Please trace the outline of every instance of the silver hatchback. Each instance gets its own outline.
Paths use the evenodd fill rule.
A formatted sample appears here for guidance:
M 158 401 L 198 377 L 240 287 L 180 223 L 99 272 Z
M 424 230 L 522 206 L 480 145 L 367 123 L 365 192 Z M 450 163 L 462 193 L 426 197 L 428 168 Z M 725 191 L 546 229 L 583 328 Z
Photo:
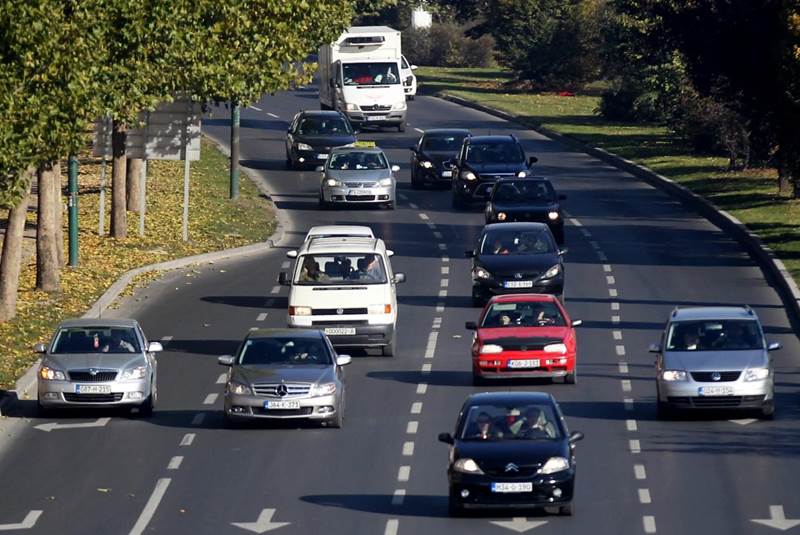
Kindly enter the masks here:
M 657 354 L 656 363 L 657 407 L 659 418 L 672 416 L 676 409 L 750 409 L 759 411 L 762 418 L 771 419 L 774 413 L 774 367 L 769 352 L 782 347 L 777 343 L 766 343 L 759 318 L 750 307 L 692 307 L 674 309 L 663 332 L 660 343 L 651 345 L 650 351 Z
M 148 342 L 137 321 L 130 319 L 74 319 L 62 322 L 57 329 L 49 345 L 37 343 L 35 350 L 42 354 L 38 375 L 38 406 L 42 413 L 54 408 L 87 407 L 123 407 L 138 408 L 141 415 L 149 416 L 153 411 L 157 398 L 157 366 L 155 354 L 163 349 L 159 342 Z
M 322 174 L 319 197 L 320 207 L 325 208 L 340 204 L 381 204 L 393 210 L 396 200 L 396 182 L 394 174 L 400 169 L 397 165 L 390 166 L 384 152 L 378 147 L 360 147 L 342 147 L 333 149 L 324 166 L 317 168 Z

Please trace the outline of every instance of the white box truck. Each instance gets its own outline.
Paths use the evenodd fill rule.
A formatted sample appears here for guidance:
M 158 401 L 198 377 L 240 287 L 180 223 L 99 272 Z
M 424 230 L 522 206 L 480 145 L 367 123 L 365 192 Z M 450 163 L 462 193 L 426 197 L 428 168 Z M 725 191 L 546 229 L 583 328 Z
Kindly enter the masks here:
M 322 109 L 336 109 L 346 114 L 354 126 L 395 126 L 401 132 L 405 131 L 407 106 L 400 70 L 401 54 L 401 32 L 384 26 L 349 27 L 334 44 L 321 46 L 319 54 L 320 102 Z

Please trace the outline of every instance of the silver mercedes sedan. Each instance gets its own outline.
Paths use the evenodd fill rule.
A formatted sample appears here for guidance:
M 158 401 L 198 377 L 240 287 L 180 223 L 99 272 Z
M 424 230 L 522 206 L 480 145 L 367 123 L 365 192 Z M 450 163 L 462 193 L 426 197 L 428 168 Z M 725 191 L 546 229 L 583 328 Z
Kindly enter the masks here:
M 35 351 L 42 354 L 38 375 L 38 405 L 41 413 L 47 414 L 50 409 L 76 407 L 123 407 L 138 408 L 140 415 L 149 416 L 153 411 L 157 398 L 157 363 L 154 354 L 163 350 L 160 342 L 148 342 L 138 322 L 132 319 L 73 319 L 62 322 L 58 327 L 49 345 L 41 343 L 35 346 Z
M 396 196 L 396 181 L 393 173 L 399 171 L 399 166 L 390 166 L 385 154 L 379 147 L 356 147 L 342 147 L 333 149 L 324 166 L 316 168 L 322 173 L 319 197 L 320 207 L 327 208 L 336 205 L 371 204 L 379 204 L 394 209 Z
M 252 331 L 248 334 L 235 356 L 227 355 L 219 357 L 218 362 L 222 365 L 230 367 L 224 394 L 224 415 L 227 423 L 235 424 L 238 420 L 248 418 L 281 419 L 304 419 L 319 422 L 335 428 L 341 427 L 343 422 L 345 393 L 343 366 L 352 362 L 349 355 L 337 355 L 326 335 L 317 329 L 299 329 L 275 328 Z

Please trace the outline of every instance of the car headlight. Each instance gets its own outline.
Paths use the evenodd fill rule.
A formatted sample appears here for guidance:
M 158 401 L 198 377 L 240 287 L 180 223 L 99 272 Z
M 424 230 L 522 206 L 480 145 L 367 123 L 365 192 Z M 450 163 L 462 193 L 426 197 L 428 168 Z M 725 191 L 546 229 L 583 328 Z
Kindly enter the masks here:
M 398 102 L 394 104 L 393 103 L 392 110 L 405 110 L 407 107 L 405 100 L 404 101 Z
M 744 373 L 744 381 L 754 381 L 766 379 L 769 376 L 770 372 L 769 368 L 747 368 Z
M 560 354 L 566 353 L 567 349 L 565 343 L 558 343 L 554 344 L 549 344 L 544 346 L 543 350 L 548 353 L 562 353 Z
M 491 277 L 491 275 L 486 269 L 479 267 L 475 267 L 477 268 L 474 268 L 472 273 L 473 279 L 486 279 Z
M 392 304 L 375 304 L 368 306 L 368 314 L 372 315 L 375 314 L 390 314 L 392 310 Z
M 461 174 L 461 178 L 465 180 L 472 181 L 476 180 L 477 178 L 475 174 L 473 172 L 469 171 L 462 171 Z
M 560 264 L 558 264 L 548 269 L 540 278 L 543 279 L 547 279 L 555 277 L 561 272 L 561 268 Z
M 339 187 L 342 185 L 340 181 L 332 178 L 329 178 L 325 180 L 325 182 L 326 186 L 331 187 Z
M 322 384 L 313 385 L 310 391 L 310 396 L 313 397 L 326 396 L 335 393 L 336 389 L 336 383 L 324 383 Z
M 550 457 L 538 472 L 541 474 L 551 474 L 566 470 L 569 468 L 569 462 L 567 458 L 561 457 Z
M 483 472 L 480 468 L 475 461 L 469 458 L 463 458 L 456 460 L 453 464 L 453 470 L 463 473 L 476 474 L 483 474 Z
M 233 394 L 238 395 L 251 395 L 252 393 L 250 387 L 240 383 L 232 382 L 228 382 L 228 391 Z
M 294 316 L 312 316 L 312 311 L 311 307 L 305 306 L 289 306 L 289 315 Z
M 683 370 L 664 370 L 662 373 L 662 379 L 665 381 L 687 381 L 687 372 Z
M 432 162 L 425 160 L 419 162 L 419 165 L 424 168 L 429 169 L 433 167 L 433 166 Z
M 505 221 L 507 218 L 507 214 L 503 212 L 499 212 L 497 215 L 497 219 L 500 221 Z
M 147 376 L 148 370 L 146 366 L 140 366 L 133 368 L 127 369 L 123 371 L 120 378 L 123 380 L 141 379 Z
M 379 181 L 378 184 L 381 187 L 388 187 L 392 185 L 392 178 L 384 178 Z
M 298 142 L 297 144 L 296 142 L 296 149 L 299 150 L 305 151 L 309 151 L 313 150 L 311 146 L 307 144 Z
M 553 221 L 558 219 L 559 217 L 559 213 L 556 211 L 552 211 L 548 212 L 548 218 Z
M 48 380 L 58 380 L 62 381 L 67 379 L 64 372 L 45 366 L 40 369 L 39 375 L 41 379 Z
M 359 111 L 360 109 L 358 105 L 353 103 L 347 103 L 346 106 L 346 110 L 349 111 Z
M 502 346 L 495 344 L 486 344 L 481 347 L 480 352 L 482 354 L 494 354 L 501 353 L 503 350 Z
M 525 171 L 519 171 L 516 176 L 519 178 L 524 178 L 527 176 L 527 172 Z

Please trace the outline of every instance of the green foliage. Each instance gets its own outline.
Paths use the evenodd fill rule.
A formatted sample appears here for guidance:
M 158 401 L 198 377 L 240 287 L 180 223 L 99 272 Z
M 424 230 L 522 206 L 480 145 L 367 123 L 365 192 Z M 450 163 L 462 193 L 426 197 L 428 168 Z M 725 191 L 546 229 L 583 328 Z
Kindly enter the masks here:
M 465 35 L 467 28 L 462 25 L 451 22 L 433 23 L 432 28 L 418 29 L 408 29 L 403 32 L 403 45 L 404 53 L 411 62 L 419 65 L 457 67 L 488 67 L 494 65 L 494 42 L 490 35 L 485 35 L 478 38 L 472 38 Z

